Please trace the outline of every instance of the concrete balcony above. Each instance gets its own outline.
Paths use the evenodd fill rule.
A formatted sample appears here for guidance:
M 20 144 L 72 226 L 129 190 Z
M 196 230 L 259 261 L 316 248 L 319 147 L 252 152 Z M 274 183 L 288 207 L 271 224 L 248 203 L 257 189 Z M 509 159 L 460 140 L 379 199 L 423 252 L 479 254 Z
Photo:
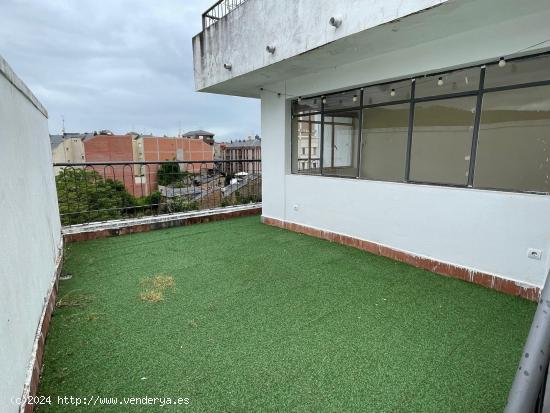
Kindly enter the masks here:
M 476 42 L 490 43 L 504 32 L 512 39 L 517 38 L 518 47 L 510 43 L 510 54 L 524 46 L 526 34 L 532 27 L 540 27 L 538 20 L 549 14 L 549 7 L 546 0 L 532 0 L 518 7 L 515 0 L 504 0 L 497 2 L 489 0 L 343 0 L 336 2 L 329 0 L 249 0 L 239 4 L 228 13 L 205 26 L 204 30 L 193 38 L 194 70 L 196 90 L 207 92 L 252 97 L 259 97 L 262 86 L 366 60 L 448 38 L 452 39 L 460 37 L 470 45 L 470 56 L 475 57 Z M 495 59 L 504 51 L 494 50 Z M 462 52 L 456 49 L 457 63 Z M 512 36 L 511 31 L 518 32 L 518 36 Z
M 207 19 L 204 30 L 193 38 L 193 43 L 196 89 L 201 91 L 259 97 L 259 84 L 280 80 L 283 75 L 296 75 L 312 70 L 304 57 L 295 63 L 288 60 L 352 35 L 444 3 L 448 0 L 416 0 L 404 2 L 400 0 L 346 0 L 336 2 L 329 0 L 248 0 L 217 20 Z M 324 53 L 327 57 L 323 66 L 334 65 L 334 53 L 328 50 Z M 273 47 L 275 51 L 269 52 L 266 47 Z M 235 80 L 243 75 L 247 75 L 245 79 Z M 365 11 L 357 14 L 358 9 Z M 334 26 L 330 25 L 332 17 Z

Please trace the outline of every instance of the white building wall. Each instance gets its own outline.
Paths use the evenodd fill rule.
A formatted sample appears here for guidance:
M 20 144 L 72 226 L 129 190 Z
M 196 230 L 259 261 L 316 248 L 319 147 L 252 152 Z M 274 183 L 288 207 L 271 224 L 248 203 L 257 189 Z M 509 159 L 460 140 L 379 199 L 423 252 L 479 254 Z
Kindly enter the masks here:
M 0 411 L 8 413 L 18 411 L 18 406 L 12 403 L 11 399 L 22 395 L 32 360 L 35 337 L 54 276 L 61 246 L 60 223 L 49 139 L 47 113 L 26 87 L 13 73 L 4 60 L 0 56 L 0 168 L 2 178 L 0 182 L 0 344 Z
M 378 243 L 414 254 L 492 274 L 535 286 L 542 286 L 550 264 L 550 197 L 546 196 L 453 188 L 298 175 L 290 175 L 290 128 L 289 103 L 291 96 L 304 96 L 373 83 L 477 63 L 508 55 L 550 38 L 550 13 L 546 11 L 506 21 L 382 55 L 354 63 L 268 85 L 262 94 L 263 198 L 263 212 L 264 216 L 343 234 Z M 527 258 L 527 248 L 542 249 L 542 261 Z M 287 94 L 280 97 L 266 89 Z M 542 50 L 536 48 L 529 48 L 530 54 Z
M 260 68 L 268 66 L 358 32 L 398 19 L 402 17 L 446 2 L 446 0 L 341 0 L 249 0 L 200 34 L 193 38 L 193 44 L 195 67 L 195 85 L 199 90 Z M 336 29 L 328 24 L 331 17 L 339 17 L 346 22 Z M 276 51 L 273 55 L 266 52 L 266 45 L 276 46 Z M 229 71 L 223 67 L 223 63 L 230 63 L 233 69 Z M 358 10 L 369 12 L 357 13 Z

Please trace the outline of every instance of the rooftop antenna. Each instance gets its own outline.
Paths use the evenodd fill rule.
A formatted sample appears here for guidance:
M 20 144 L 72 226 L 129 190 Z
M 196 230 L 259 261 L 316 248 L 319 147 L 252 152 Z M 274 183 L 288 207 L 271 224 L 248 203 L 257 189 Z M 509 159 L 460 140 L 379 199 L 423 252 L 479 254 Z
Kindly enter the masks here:
M 178 137 L 181 138 L 182 136 L 181 121 L 179 121 L 179 128 Z
M 62 120 L 62 135 L 65 135 L 65 120 L 64 115 L 61 116 Z

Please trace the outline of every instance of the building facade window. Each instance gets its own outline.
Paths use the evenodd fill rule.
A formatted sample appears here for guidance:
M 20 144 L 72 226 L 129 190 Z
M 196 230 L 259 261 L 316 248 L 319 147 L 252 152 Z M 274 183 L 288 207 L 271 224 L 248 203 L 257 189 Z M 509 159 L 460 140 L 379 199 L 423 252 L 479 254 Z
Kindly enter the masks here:
M 550 85 L 488 93 L 484 95 L 479 130 L 474 186 L 478 188 L 495 188 L 504 190 L 550 192 Z
M 537 82 L 544 82 L 549 80 L 550 60 L 550 55 L 543 55 L 530 58 L 517 60 L 506 63 L 504 67 L 497 65 L 487 65 L 484 83 L 485 88 L 492 88 L 503 87 L 526 84 Z
M 318 159 L 314 154 L 320 146 L 321 138 L 321 114 L 313 114 L 311 115 L 297 116 L 293 118 L 292 139 L 293 144 L 292 149 L 293 162 L 292 163 L 292 173 L 318 173 Z
M 367 179 L 402 182 L 405 178 L 405 170 L 407 147 L 410 103 L 392 105 L 367 108 L 363 110 L 363 120 L 360 177 Z
M 476 96 L 470 96 L 440 100 L 434 100 L 415 104 L 410 163 L 410 180 L 416 182 L 457 185 L 467 185 L 468 179 L 472 140 L 475 120 Z
M 352 177 L 357 176 L 357 169 L 359 137 L 359 111 L 349 111 L 351 112 L 327 113 L 324 118 L 323 156 L 322 165 L 322 175 L 328 175 Z
M 444 73 L 420 78 L 417 78 L 415 84 L 415 98 L 417 99 L 468 92 L 477 92 L 480 84 L 481 68 L 477 67 L 463 70 L 459 70 L 448 73 Z
M 550 194 L 550 54 L 501 62 L 398 81 L 294 101 L 292 107 L 292 172 L 363 179 Z

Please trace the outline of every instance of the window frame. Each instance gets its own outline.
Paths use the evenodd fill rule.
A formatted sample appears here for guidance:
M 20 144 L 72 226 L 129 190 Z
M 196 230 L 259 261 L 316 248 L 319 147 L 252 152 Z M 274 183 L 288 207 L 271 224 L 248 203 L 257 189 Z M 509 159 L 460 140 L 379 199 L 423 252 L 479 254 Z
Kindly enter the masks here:
M 311 112 L 307 113 L 291 114 L 291 126 L 296 118 L 296 123 L 309 123 L 309 130 L 307 158 L 300 158 L 300 149 L 298 146 L 294 149 L 293 136 L 295 132 L 291 130 L 291 142 L 290 152 L 291 156 L 290 158 L 291 162 L 290 167 L 291 174 L 300 175 L 309 175 L 318 176 L 319 174 L 309 172 L 313 169 L 311 166 L 313 161 L 317 161 L 321 158 L 312 158 L 311 153 L 312 142 L 311 131 L 311 125 L 316 124 L 320 124 L 321 136 L 319 136 L 319 146 L 322 146 L 322 129 L 323 121 L 322 112 Z M 299 165 L 303 160 L 309 167 L 306 169 L 300 170 Z M 321 120 L 315 121 L 310 119 L 317 115 L 321 115 Z M 294 156 L 296 156 L 296 164 L 294 167 L 293 162 Z M 307 117 L 308 121 L 300 120 L 300 118 L 304 118 Z M 291 111 L 293 111 L 292 107 Z
M 409 138 L 410 146 L 408 144 L 406 178 L 406 183 L 443 186 L 459 188 L 470 188 L 473 180 L 472 169 L 473 162 L 472 157 L 473 146 L 475 141 L 477 147 L 477 137 L 478 129 L 476 127 L 480 110 L 479 103 L 479 96 L 477 96 L 474 118 L 474 122 L 471 139 L 470 158 L 468 168 L 468 178 L 466 184 L 459 184 L 436 182 L 410 179 L 410 171 L 414 131 L 414 114 L 409 119 Z M 423 98 L 413 99 L 411 110 L 414 110 L 417 103 L 431 102 L 443 100 L 449 100 L 457 98 L 470 97 L 474 97 L 479 93 L 463 92 L 451 95 L 441 95 L 436 99 L 431 97 L 427 98 Z
M 319 148 L 319 173 L 292 172 L 293 167 L 291 166 L 291 174 L 306 175 L 348 179 L 358 179 L 377 182 L 386 182 L 480 190 L 486 190 L 500 192 L 532 194 L 537 195 L 550 195 L 550 192 L 520 190 L 485 187 L 474 187 L 476 158 L 483 101 L 483 96 L 488 93 L 533 87 L 550 85 L 550 77 L 546 80 L 498 86 L 485 88 L 486 66 L 495 65 L 500 61 L 491 60 L 483 64 L 464 66 L 453 70 L 441 71 L 420 76 L 415 76 L 396 79 L 388 82 L 373 83 L 359 87 L 313 96 L 309 96 L 303 99 L 321 99 L 321 110 L 307 113 L 294 113 L 294 104 L 299 101 L 292 99 L 291 110 L 291 118 L 306 116 L 321 115 L 321 132 Z M 458 185 L 446 183 L 415 181 L 410 179 L 410 166 L 413 138 L 415 104 L 423 102 L 434 101 L 467 96 L 476 96 L 476 101 L 470 158 L 468 178 L 467 183 Z M 408 126 L 405 171 L 405 178 L 401 181 L 384 181 L 361 177 L 360 172 L 362 158 L 363 130 L 362 132 L 363 109 L 401 104 L 410 103 Z M 356 105 L 339 109 L 327 109 L 330 114 L 341 112 L 359 111 L 359 120 L 357 164 L 357 171 L 355 176 L 347 176 L 328 174 L 323 174 L 323 168 L 325 112 L 324 102 L 327 96 L 351 92 L 360 90 L 360 96 Z M 478 89 L 438 95 L 415 97 L 416 81 L 422 78 L 437 76 L 465 70 L 478 67 L 480 71 Z M 411 81 L 410 99 L 396 100 L 371 104 L 364 104 L 364 90 L 369 87 L 384 85 L 407 81 Z M 507 59 L 506 62 L 519 62 L 540 57 L 550 58 L 550 51 L 531 55 Z M 292 152 L 293 144 L 291 137 L 291 164 L 293 158 Z
M 325 130 L 325 115 L 333 118 L 340 113 L 344 113 L 357 112 L 358 116 L 357 117 L 358 126 L 357 135 L 357 151 L 360 148 L 361 140 L 360 122 L 362 122 L 362 110 L 360 106 L 356 106 L 356 107 L 339 110 L 330 110 L 323 112 L 321 130 L 321 155 L 320 153 L 321 163 L 320 165 L 321 169 L 320 175 L 328 177 L 339 177 L 351 179 L 357 179 L 359 173 L 360 163 L 357 164 L 355 175 L 352 176 L 348 175 L 332 174 L 323 172 L 324 164 L 324 144 L 325 138 L 324 134 Z M 329 124 L 332 125 L 332 139 L 335 139 L 334 127 L 337 123 L 333 121 Z M 355 161 L 360 161 L 360 154 L 356 154 L 356 157 Z M 332 151 L 332 162 L 334 155 L 334 151 Z M 353 160 L 353 152 L 351 158 Z
M 410 132 L 411 119 L 412 101 L 412 95 L 414 92 L 414 79 L 411 82 L 411 99 L 393 101 L 362 106 L 361 111 L 361 127 L 359 143 L 360 147 L 359 161 L 358 165 L 359 169 L 358 179 L 379 182 L 407 183 L 409 170 L 411 133 Z M 361 174 L 361 170 L 363 139 L 363 122 L 364 110 L 381 107 L 387 107 L 401 105 L 405 105 L 409 103 L 409 109 L 407 129 L 407 136 L 405 152 L 405 164 L 403 165 L 404 171 L 404 179 L 400 181 L 385 179 L 374 179 L 362 176 Z

